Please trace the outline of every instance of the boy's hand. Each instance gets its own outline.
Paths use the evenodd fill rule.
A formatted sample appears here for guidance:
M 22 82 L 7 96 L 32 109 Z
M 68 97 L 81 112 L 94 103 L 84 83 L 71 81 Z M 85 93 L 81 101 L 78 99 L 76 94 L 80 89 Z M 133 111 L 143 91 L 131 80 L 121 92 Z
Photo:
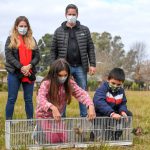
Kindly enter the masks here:
M 53 117 L 56 121 L 60 121 L 61 120 L 61 116 L 59 111 L 57 107 L 56 106 L 52 106 L 51 108 L 53 116 Z
M 122 115 L 125 119 L 127 123 L 128 121 L 128 117 L 126 113 L 122 111 L 121 113 L 121 117 Z
M 88 111 L 88 119 L 91 120 L 95 118 L 96 117 L 95 110 L 94 106 L 92 105 L 90 105 Z
M 121 115 L 120 115 L 116 113 L 112 113 L 111 116 L 113 118 L 116 120 L 120 120 L 121 119 Z

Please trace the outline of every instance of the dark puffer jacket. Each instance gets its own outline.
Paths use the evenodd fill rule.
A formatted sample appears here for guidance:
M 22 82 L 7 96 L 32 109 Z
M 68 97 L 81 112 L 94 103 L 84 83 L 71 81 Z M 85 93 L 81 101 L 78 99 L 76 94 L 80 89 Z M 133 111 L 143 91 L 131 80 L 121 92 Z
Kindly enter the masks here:
M 77 21 L 77 28 L 76 33 L 75 33 L 78 44 L 81 57 L 81 59 L 82 65 L 86 72 L 87 71 L 90 63 L 90 66 L 96 67 L 96 61 L 94 47 L 93 41 L 92 41 L 89 29 L 88 28 L 88 27 L 81 25 L 79 21 Z M 68 44 L 69 34 L 66 28 L 64 28 L 64 24 L 66 24 L 66 22 L 63 22 L 61 26 L 58 28 L 56 30 L 54 34 L 51 49 L 51 53 L 50 58 L 51 56 L 50 63 L 51 63 L 58 58 L 67 58 L 67 52 Z
M 22 66 L 22 64 L 20 64 L 19 59 L 19 53 L 18 49 L 14 48 L 13 49 L 9 48 L 10 41 L 10 37 L 8 37 L 5 45 L 5 52 L 6 60 L 5 67 L 8 72 L 14 73 L 16 71 L 20 70 Z M 36 45 L 35 49 L 32 50 L 32 59 L 30 63 L 32 65 L 32 69 L 33 73 L 36 73 L 36 71 L 35 67 L 38 63 L 40 60 L 40 56 L 38 47 Z

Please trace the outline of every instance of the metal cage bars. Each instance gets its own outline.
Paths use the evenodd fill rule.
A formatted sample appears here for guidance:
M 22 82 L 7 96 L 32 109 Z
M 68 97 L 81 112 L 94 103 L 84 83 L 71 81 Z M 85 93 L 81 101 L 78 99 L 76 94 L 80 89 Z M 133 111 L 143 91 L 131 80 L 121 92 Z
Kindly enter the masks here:
M 98 144 L 105 143 L 103 144 L 116 145 L 131 145 L 133 140 L 132 133 L 132 117 L 128 117 L 128 121 L 126 121 L 126 118 L 122 118 L 118 121 L 114 120 L 113 118 L 107 117 L 98 117 L 92 121 L 90 121 L 86 118 L 62 118 L 60 122 L 57 122 L 53 119 L 33 119 L 11 120 L 6 120 L 5 127 L 5 137 L 6 149 L 16 148 L 24 146 L 27 147 L 43 147 L 47 146 L 56 147 L 86 147 L 87 145 Z

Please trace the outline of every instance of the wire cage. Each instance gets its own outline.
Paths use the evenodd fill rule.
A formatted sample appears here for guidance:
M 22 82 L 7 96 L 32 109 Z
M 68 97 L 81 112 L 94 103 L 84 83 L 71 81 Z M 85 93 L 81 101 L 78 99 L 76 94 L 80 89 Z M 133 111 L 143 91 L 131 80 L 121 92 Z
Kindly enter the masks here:
M 36 148 L 45 147 L 58 148 L 58 147 L 62 148 L 71 147 L 86 147 L 90 145 L 100 144 L 117 145 L 132 145 L 133 138 L 132 135 L 132 117 L 128 117 L 128 121 L 123 117 L 118 121 L 112 118 L 108 117 L 98 117 L 92 121 L 90 121 L 86 118 L 63 118 L 58 122 L 53 119 L 33 119 L 11 120 L 6 120 L 5 127 L 5 139 L 6 149 L 17 149 L 20 147 Z

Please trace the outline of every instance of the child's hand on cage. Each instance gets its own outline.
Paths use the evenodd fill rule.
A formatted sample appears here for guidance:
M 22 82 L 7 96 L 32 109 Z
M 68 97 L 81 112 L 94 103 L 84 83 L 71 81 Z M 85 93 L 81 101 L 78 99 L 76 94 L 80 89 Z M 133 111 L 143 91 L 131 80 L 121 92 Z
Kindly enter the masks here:
M 88 118 L 89 120 L 93 120 L 96 116 L 95 111 L 95 109 L 93 105 L 90 105 L 88 108 Z
M 122 117 L 124 117 L 126 122 L 128 122 L 128 117 L 126 113 L 122 111 L 121 114 Z
M 121 119 L 121 115 L 118 114 L 113 112 L 113 114 L 112 112 L 110 116 L 116 120 L 120 120 Z
M 61 115 L 57 107 L 53 105 L 51 108 L 53 116 L 53 117 L 56 121 L 60 121 L 61 119 Z

